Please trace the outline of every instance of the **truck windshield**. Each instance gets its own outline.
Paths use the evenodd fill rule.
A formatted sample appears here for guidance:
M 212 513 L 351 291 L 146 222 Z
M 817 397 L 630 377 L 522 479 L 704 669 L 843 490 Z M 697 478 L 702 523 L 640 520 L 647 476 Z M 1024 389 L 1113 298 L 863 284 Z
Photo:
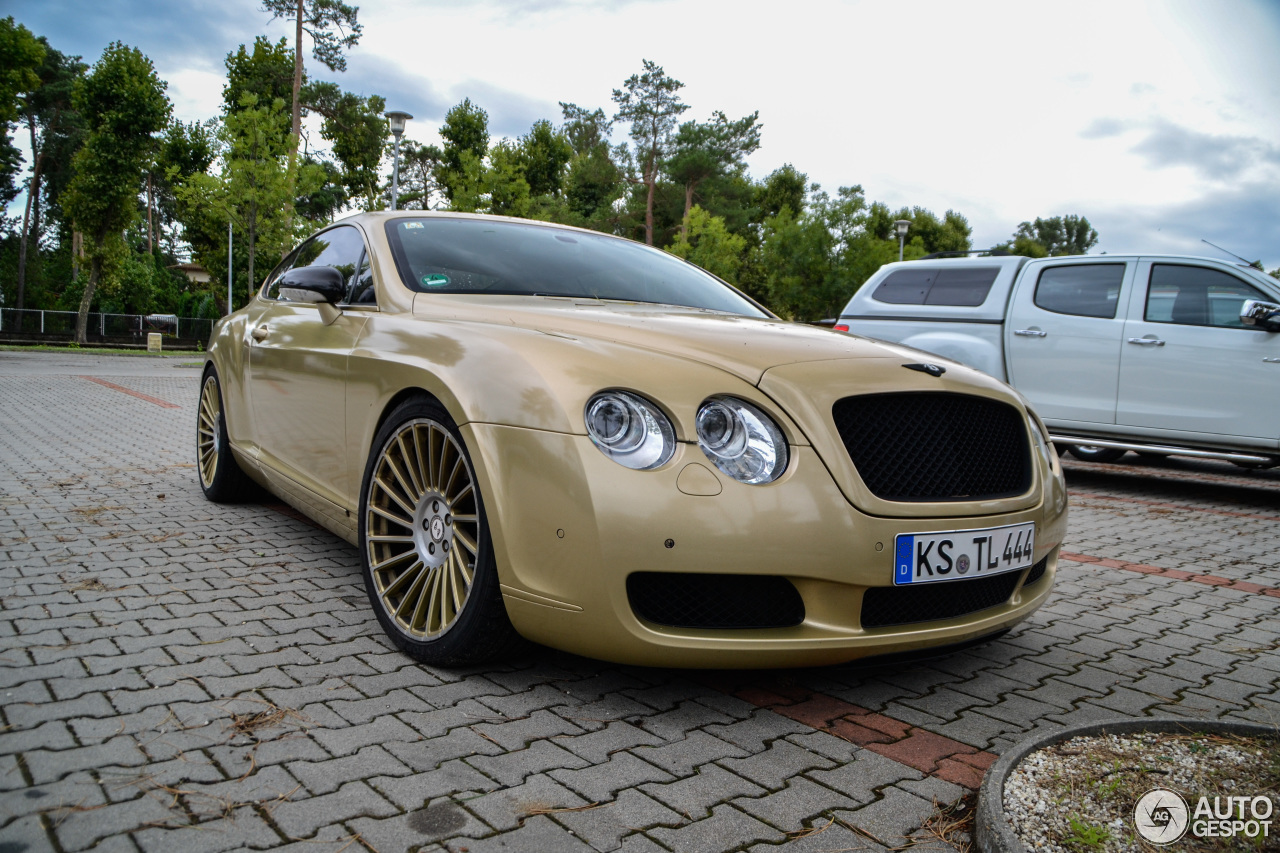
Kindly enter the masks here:
M 699 268 L 662 251 L 618 238 L 546 226 L 479 219 L 422 217 L 392 219 L 386 223 L 386 232 L 401 279 L 409 289 L 422 293 L 557 296 L 677 305 L 755 317 L 769 316 L 745 296 Z

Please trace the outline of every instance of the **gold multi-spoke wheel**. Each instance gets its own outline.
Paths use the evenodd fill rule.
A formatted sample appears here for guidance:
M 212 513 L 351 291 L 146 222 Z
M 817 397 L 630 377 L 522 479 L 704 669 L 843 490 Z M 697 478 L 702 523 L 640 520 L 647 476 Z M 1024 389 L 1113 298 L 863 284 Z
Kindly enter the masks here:
M 236 501 L 247 497 L 252 491 L 252 485 L 234 457 L 229 444 L 222 395 L 217 373 L 209 366 L 204 376 L 198 409 L 196 442 L 197 464 L 202 489 L 207 498 L 216 502 Z
M 447 412 L 426 400 L 415 400 L 398 408 L 381 429 L 366 471 L 362 497 L 360 535 L 366 583 L 380 622 L 402 649 L 425 662 L 444 664 L 472 663 L 490 656 L 505 645 L 511 633 L 500 598 L 482 502 L 472 464 Z
M 204 381 L 199 408 L 197 434 L 198 465 L 202 485 L 206 490 L 213 485 L 221 450 L 222 406 L 216 377 L 210 373 Z

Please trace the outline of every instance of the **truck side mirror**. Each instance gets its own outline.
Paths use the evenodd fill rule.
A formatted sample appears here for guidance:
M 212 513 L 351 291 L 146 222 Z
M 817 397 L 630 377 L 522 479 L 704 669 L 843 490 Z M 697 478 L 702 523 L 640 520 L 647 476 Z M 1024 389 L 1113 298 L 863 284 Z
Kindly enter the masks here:
M 1248 326 L 1255 326 L 1270 332 L 1280 332 L 1280 305 L 1259 300 L 1247 300 L 1241 305 L 1240 318 L 1241 322 Z

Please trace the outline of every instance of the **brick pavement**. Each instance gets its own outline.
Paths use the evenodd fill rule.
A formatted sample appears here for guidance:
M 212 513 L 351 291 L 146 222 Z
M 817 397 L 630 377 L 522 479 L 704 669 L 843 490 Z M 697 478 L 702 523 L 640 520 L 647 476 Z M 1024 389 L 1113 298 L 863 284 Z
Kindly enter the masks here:
M 1280 475 L 1184 461 L 1104 466 L 1068 461 L 1073 516 L 1056 592 L 1049 605 L 1001 640 L 928 660 L 770 672 L 700 673 L 615 666 L 535 647 L 498 665 L 457 672 L 416 666 L 389 646 L 368 609 L 353 548 L 272 505 L 215 506 L 204 501 L 196 481 L 191 443 L 199 374 L 186 360 L 0 353 L 0 851 L 294 850 L 298 851 L 695 850 L 949 849 L 920 827 L 937 809 L 971 789 L 1000 751 L 1033 731 L 1122 713 L 1275 721 L 1280 715 L 1279 587 Z

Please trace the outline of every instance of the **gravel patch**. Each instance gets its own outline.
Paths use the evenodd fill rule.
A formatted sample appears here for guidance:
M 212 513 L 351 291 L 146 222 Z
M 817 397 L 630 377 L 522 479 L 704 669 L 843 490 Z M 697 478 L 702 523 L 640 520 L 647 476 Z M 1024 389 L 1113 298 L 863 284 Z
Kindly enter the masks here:
M 1140 836 L 1135 825 L 1135 807 L 1141 797 L 1156 787 L 1172 790 L 1185 798 L 1193 824 L 1200 797 L 1226 811 L 1226 797 L 1269 797 L 1273 834 L 1248 838 L 1239 830 L 1234 838 L 1197 837 L 1189 830 L 1170 850 L 1280 850 L 1280 773 L 1280 741 L 1266 738 L 1144 732 L 1130 734 L 1075 737 L 1027 755 L 1006 778 L 1003 799 L 1005 814 L 1016 835 L 1028 849 L 1056 853 L 1147 851 L 1161 849 Z M 1252 818 L 1249 805 L 1243 805 L 1245 820 Z M 1269 811 L 1260 802 L 1258 811 Z

